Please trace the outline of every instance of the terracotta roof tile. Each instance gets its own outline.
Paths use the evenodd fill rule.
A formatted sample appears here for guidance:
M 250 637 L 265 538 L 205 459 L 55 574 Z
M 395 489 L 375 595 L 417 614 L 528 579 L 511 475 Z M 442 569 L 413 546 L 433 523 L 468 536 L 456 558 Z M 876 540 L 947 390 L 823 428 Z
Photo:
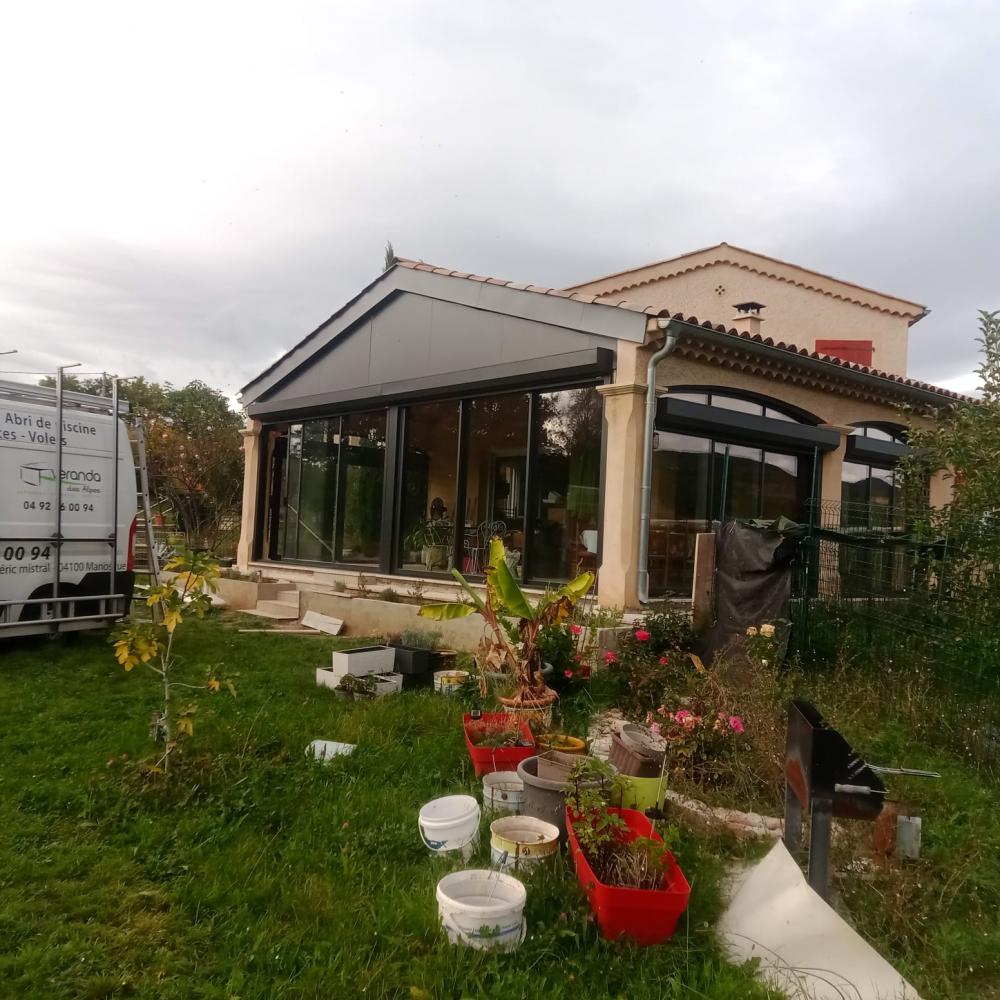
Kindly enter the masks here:
M 686 324 L 766 346 L 778 351 L 825 362 L 843 369 L 881 378 L 901 386 L 931 392 L 951 400 L 963 402 L 974 402 L 974 398 L 927 383 L 892 374 L 783 342 L 774 342 L 772 338 L 746 332 L 676 313 L 672 315 L 673 319 Z M 631 303 L 627 300 L 609 301 L 592 294 L 505 281 L 437 267 L 403 258 L 396 258 L 396 266 L 509 287 L 535 294 L 542 294 L 654 316 L 670 314 L 668 310 Z

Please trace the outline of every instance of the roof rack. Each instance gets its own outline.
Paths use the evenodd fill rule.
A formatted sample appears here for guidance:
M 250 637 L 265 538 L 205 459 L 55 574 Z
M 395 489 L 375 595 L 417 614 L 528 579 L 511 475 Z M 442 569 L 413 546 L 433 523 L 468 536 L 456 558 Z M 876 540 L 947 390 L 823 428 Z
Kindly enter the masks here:
M 54 388 L 4 380 L 0 380 L 0 400 L 11 400 L 24 403 L 32 403 L 56 406 L 56 392 Z M 63 407 L 71 409 L 106 414 L 111 412 L 113 404 L 112 398 L 65 390 L 63 390 Z M 127 400 L 119 399 L 118 408 L 119 415 L 128 413 L 130 408 Z

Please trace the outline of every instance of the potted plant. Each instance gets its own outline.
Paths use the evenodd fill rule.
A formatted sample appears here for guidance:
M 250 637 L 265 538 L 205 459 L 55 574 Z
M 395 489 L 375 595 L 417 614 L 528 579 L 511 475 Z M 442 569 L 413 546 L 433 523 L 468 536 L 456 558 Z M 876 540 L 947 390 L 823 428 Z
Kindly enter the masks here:
M 652 823 L 641 811 L 611 807 L 607 784 L 596 785 L 587 780 L 601 764 L 584 758 L 574 769 L 567 784 L 566 818 L 570 847 L 579 880 L 603 936 L 611 941 L 626 935 L 642 947 L 657 944 L 672 937 L 679 918 L 689 903 L 690 887 L 663 837 L 654 830 Z M 676 831 L 667 830 L 667 842 Z
M 557 695 L 544 681 L 542 660 L 537 645 L 538 631 L 545 625 L 566 620 L 577 601 L 589 591 L 594 576 L 587 571 L 557 590 L 544 594 L 535 604 L 528 600 L 510 570 L 504 545 L 497 536 L 490 541 L 490 556 L 486 568 L 486 601 L 482 599 L 458 570 L 451 571 L 468 596 L 469 603 L 454 602 L 423 605 L 418 613 L 423 617 L 439 621 L 461 618 L 478 612 L 488 625 L 476 653 L 482 689 L 485 697 L 485 674 L 502 669 L 514 680 L 511 694 L 498 698 L 506 711 L 528 715 L 551 714 L 551 707 Z M 517 641 L 505 629 L 504 614 L 516 619 Z
M 404 545 L 409 551 L 420 551 L 420 560 L 427 570 L 447 570 L 454 536 L 454 524 L 449 518 L 438 518 L 417 522 L 404 539 Z
M 463 726 L 466 742 L 477 776 L 483 776 L 492 772 L 513 770 L 523 760 L 534 755 L 536 751 L 534 738 L 528 725 L 522 720 L 503 712 L 481 713 L 477 719 L 471 714 L 464 715 Z

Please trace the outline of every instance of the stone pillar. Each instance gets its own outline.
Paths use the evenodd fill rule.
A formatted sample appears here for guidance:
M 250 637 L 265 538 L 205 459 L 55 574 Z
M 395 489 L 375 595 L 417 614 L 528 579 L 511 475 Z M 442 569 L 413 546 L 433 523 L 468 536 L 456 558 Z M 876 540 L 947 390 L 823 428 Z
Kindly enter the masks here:
M 244 475 L 240 540 L 237 549 L 237 567 L 242 572 L 246 572 L 251 559 L 258 505 L 263 499 L 257 497 L 257 490 L 261 451 L 261 421 L 247 418 L 245 427 L 242 431 L 244 454 Z
M 638 606 L 637 584 L 640 498 L 642 471 L 642 449 L 645 420 L 645 385 L 630 382 L 598 386 L 597 391 L 603 397 L 607 439 L 604 486 L 604 502 L 602 532 L 602 556 L 598 584 L 598 598 L 601 605 L 609 607 L 634 608 Z
M 821 427 L 839 432 L 841 437 L 838 447 L 822 456 L 821 508 L 813 514 L 819 526 L 840 527 L 840 508 L 842 493 L 842 466 L 845 459 L 847 439 L 855 428 L 848 425 L 822 424 Z M 830 559 L 820 557 L 819 564 L 818 592 L 826 596 L 833 597 L 840 593 L 839 567 L 832 564 Z

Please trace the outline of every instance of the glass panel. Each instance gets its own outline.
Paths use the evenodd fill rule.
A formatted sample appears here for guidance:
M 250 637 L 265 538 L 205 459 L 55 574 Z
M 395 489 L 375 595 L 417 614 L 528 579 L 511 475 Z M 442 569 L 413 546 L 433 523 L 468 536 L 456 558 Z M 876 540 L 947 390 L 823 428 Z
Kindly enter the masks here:
M 879 428 L 869 426 L 864 429 L 866 438 L 874 439 L 884 441 L 893 441 L 894 439 L 893 435 Z
M 306 422 L 302 429 L 299 502 L 298 511 L 299 520 L 295 558 L 318 561 L 333 561 L 333 530 L 337 477 L 337 445 L 339 418 L 328 421 L 322 420 Z
M 681 391 L 668 390 L 667 394 L 669 398 L 679 400 L 702 404 L 708 404 L 708 394 L 704 393 Z
M 537 438 L 533 509 L 530 525 L 532 537 L 530 574 L 534 578 L 544 580 L 566 580 L 585 570 L 595 570 L 598 550 L 602 406 L 599 394 L 591 387 L 537 395 Z
M 798 419 L 772 407 L 765 407 L 764 414 L 767 418 L 780 420 L 790 422 L 801 423 Z
M 289 430 L 286 466 L 286 481 L 285 502 L 283 506 L 282 524 L 279 530 L 281 541 L 281 555 L 294 559 L 296 553 L 299 511 L 298 500 L 302 453 L 302 437 L 303 429 L 301 424 L 291 425 Z
M 456 498 L 456 480 L 459 422 L 459 404 L 455 401 L 410 406 L 405 410 L 402 473 L 400 488 L 400 551 L 396 554 L 400 568 L 424 572 L 448 572 L 452 563 Z
M 711 397 L 711 405 L 722 408 L 755 415 L 762 415 L 764 407 L 761 403 L 741 399 L 713 393 Z
M 511 570 L 519 577 L 524 546 L 523 528 L 529 401 L 527 393 L 472 399 L 468 405 L 468 435 L 466 447 L 465 511 L 463 521 L 462 572 L 481 574 L 490 536 L 496 534 L 503 538 L 510 553 Z
M 892 470 L 874 467 L 870 469 L 870 481 L 871 527 L 887 527 L 891 524 L 892 514 L 892 505 L 894 497 L 894 474 Z
M 727 445 L 716 441 L 715 450 L 716 476 L 715 474 L 713 512 L 721 512 L 722 518 L 757 518 L 761 516 L 761 479 L 762 453 L 760 449 L 737 445 Z M 726 476 L 726 458 L 728 448 L 728 476 Z M 722 494 L 725 481 L 725 501 Z
M 692 586 L 695 538 L 696 533 L 711 530 L 711 517 L 709 508 L 712 442 L 705 438 L 662 432 L 657 435 L 657 450 L 654 454 L 650 521 L 649 556 L 650 592 L 657 596 L 673 593 L 688 594 Z
M 869 481 L 869 466 L 843 461 L 841 477 L 842 484 L 841 497 L 841 522 L 845 527 L 866 527 L 868 523 Z
M 761 513 L 762 518 L 773 519 L 782 516 L 798 521 L 801 517 L 802 498 L 799 475 L 799 461 L 795 456 L 766 452 L 764 456 L 764 480 Z
M 338 561 L 366 565 L 378 564 L 381 539 L 382 495 L 384 474 L 386 411 L 374 412 L 343 417 L 342 461 L 341 500 L 338 511 L 340 526 L 338 534 Z

